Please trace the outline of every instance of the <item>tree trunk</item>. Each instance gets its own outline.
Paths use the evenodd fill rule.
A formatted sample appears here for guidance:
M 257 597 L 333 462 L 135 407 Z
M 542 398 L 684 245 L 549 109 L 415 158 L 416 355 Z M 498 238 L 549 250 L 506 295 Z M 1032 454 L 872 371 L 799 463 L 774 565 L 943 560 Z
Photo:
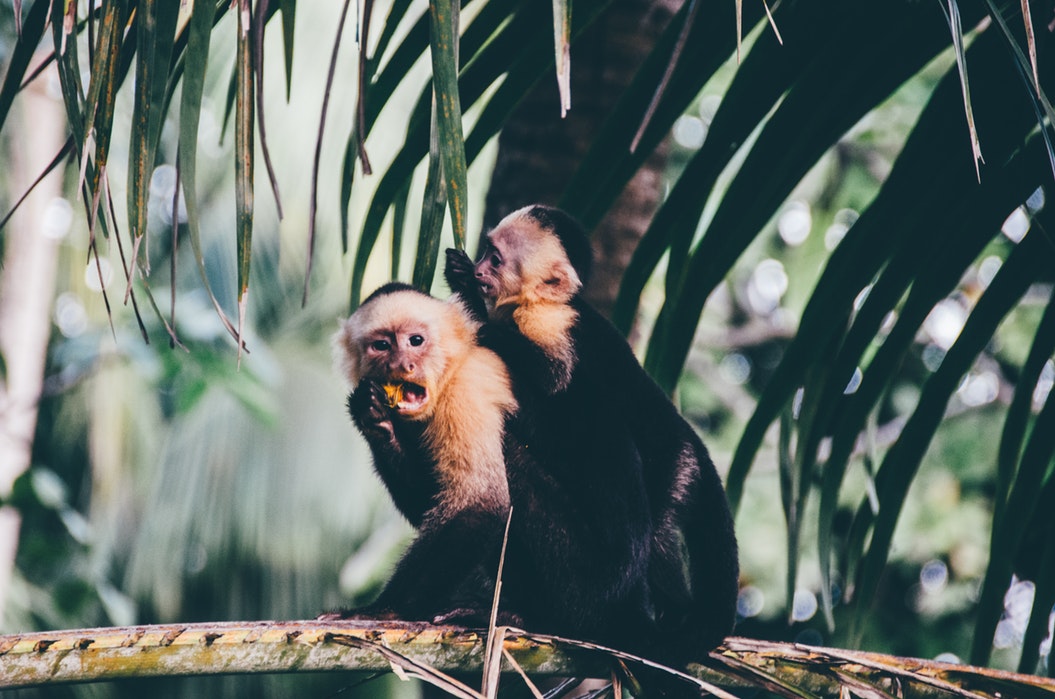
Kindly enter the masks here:
M 46 213 L 50 202 L 62 192 L 62 168 L 58 168 L 36 187 L 6 228 L 2 275 L 0 279 L 0 354 L 4 361 L 0 391 L 0 497 L 7 497 L 16 478 L 29 467 L 49 339 L 59 240 L 47 231 Z M 26 89 L 15 103 L 22 126 L 10 133 L 22 134 L 22 138 L 8 142 L 9 158 L 7 171 L 13 202 L 26 191 L 39 173 L 32 170 L 37 164 L 49 162 L 61 148 L 64 140 L 65 122 L 61 103 L 46 93 L 46 79 L 54 74 L 52 69 Z M 0 620 L 9 594 L 21 522 L 18 512 L 9 506 L 0 507 Z
M 494 226 L 505 214 L 531 203 L 556 204 L 586 152 L 594 136 L 678 7 L 672 0 L 622 0 L 613 4 L 572 48 L 572 107 L 566 118 L 561 120 L 558 92 L 555 79 L 544 79 L 524 100 L 508 121 L 500 136 L 498 154 L 484 213 L 484 230 Z M 622 274 L 660 201 L 663 169 L 666 165 L 667 147 L 665 142 L 652 154 L 593 233 L 595 260 L 593 277 L 585 291 L 587 299 L 607 316 L 616 296 Z

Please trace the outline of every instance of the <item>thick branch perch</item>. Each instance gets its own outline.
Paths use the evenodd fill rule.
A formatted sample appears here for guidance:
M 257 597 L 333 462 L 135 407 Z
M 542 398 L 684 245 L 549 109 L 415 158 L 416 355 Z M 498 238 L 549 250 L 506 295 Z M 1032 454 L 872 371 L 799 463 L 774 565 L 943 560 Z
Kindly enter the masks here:
M 142 677 L 260 673 L 389 670 L 399 657 L 446 672 L 472 673 L 482 671 L 485 633 L 419 623 L 360 621 L 290 621 L 209 623 L 67 630 L 0 636 L 0 688 Z M 692 675 L 707 683 L 732 690 L 747 687 L 761 687 L 788 697 L 840 697 L 845 690 L 862 697 L 959 697 L 993 699 L 997 697 L 1049 697 L 1055 695 L 1055 680 L 989 669 L 869 653 L 731 637 L 700 664 L 691 666 Z M 631 656 L 581 642 L 509 630 L 504 648 L 526 674 L 609 678 L 616 658 L 627 659 L 633 672 L 637 661 Z M 506 663 L 503 672 L 515 671 Z
M 377 671 L 391 669 L 388 661 L 369 645 L 358 646 L 349 639 L 381 644 L 405 656 L 445 671 L 480 669 L 484 640 L 482 634 L 423 624 L 363 621 L 293 621 L 289 622 L 244 622 L 161 625 L 38 632 L 0 637 L 0 686 L 12 687 L 125 678 L 213 674 L 302 672 L 348 670 Z M 517 638 L 506 641 L 506 647 L 527 672 L 542 674 L 572 674 L 572 660 L 545 642 Z

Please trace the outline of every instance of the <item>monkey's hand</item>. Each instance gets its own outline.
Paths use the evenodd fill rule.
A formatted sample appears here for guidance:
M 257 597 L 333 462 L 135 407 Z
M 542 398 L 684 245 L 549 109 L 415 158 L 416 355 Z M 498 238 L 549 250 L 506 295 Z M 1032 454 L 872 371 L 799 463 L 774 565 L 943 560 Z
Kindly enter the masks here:
M 475 270 L 473 261 L 464 251 L 449 247 L 446 251 L 446 260 L 444 270 L 444 277 L 452 293 L 459 295 L 475 320 L 483 322 L 487 316 L 486 306 L 475 278 Z
M 363 379 L 353 392 L 348 396 L 348 409 L 353 421 L 356 426 L 368 440 L 390 443 L 394 440 L 394 430 L 386 392 L 379 383 L 371 379 Z
M 446 258 L 444 272 L 444 276 L 451 291 L 455 293 L 476 292 L 474 263 L 465 251 L 453 248 L 447 248 L 445 252 Z

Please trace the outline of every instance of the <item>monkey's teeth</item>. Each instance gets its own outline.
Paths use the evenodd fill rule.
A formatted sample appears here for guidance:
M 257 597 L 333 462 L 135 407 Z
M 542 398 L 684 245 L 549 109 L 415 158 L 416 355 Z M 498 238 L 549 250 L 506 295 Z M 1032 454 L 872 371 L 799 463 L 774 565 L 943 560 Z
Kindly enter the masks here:
M 425 399 L 426 392 L 425 388 L 417 384 L 411 383 L 404 383 L 404 396 L 412 400 L 419 402 Z
M 423 386 L 408 382 L 402 383 L 402 393 L 398 408 L 403 409 L 417 409 L 424 405 L 427 399 L 427 391 Z

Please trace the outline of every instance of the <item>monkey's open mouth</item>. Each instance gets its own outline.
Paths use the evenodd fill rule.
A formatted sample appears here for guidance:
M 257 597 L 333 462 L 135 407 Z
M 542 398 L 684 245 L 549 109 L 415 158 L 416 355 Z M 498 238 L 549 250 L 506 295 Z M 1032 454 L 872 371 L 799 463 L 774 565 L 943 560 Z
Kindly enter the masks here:
M 487 297 L 491 297 L 495 296 L 495 288 L 493 284 L 487 281 L 483 280 L 479 280 L 478 285 L 482 294 Z
M 421 385 L 410 382 L 403 382 L 400 386 L 400 391 L 398 396 L 392 406 L 401 413 L 413 413 L 419 411 L 427 402 L 427 390 Z

